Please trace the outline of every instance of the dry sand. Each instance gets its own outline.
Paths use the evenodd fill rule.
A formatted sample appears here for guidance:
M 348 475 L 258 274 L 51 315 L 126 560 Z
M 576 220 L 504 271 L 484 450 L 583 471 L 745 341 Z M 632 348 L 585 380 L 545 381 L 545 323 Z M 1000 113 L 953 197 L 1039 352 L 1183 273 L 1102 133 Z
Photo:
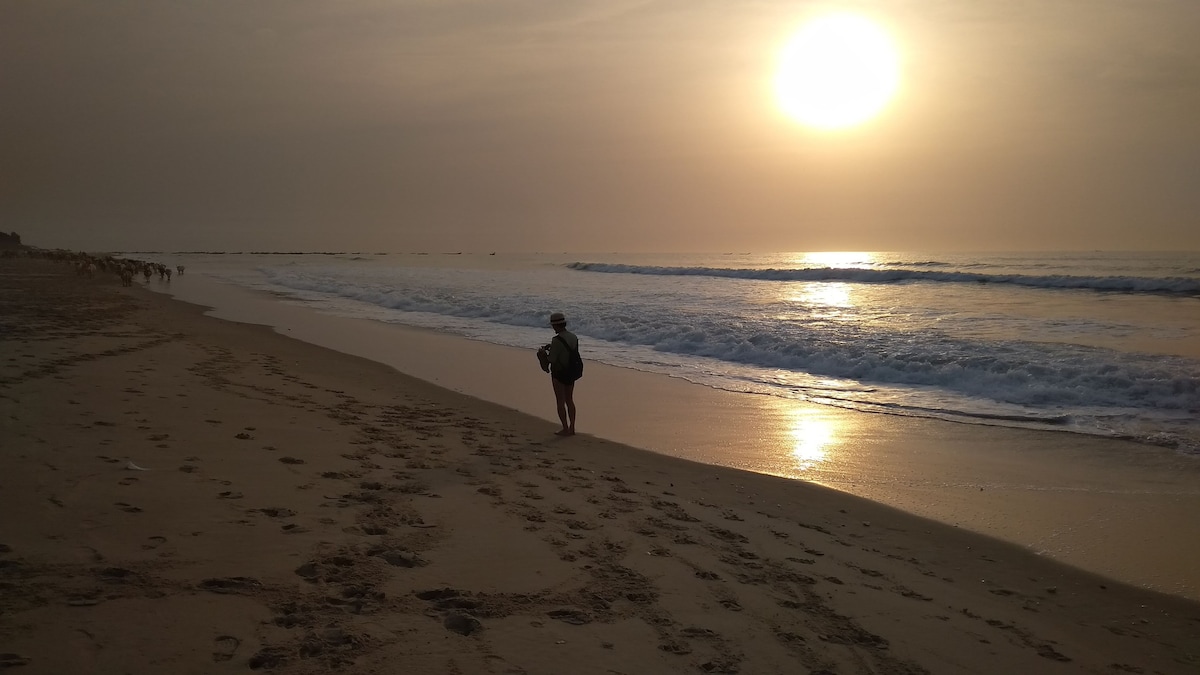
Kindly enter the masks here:
M 203 317 L 199 308 L 100 279 L 79 279 L 65 265 L 0 259 L 0 510 L 0 667 L 23 673 L 326 673 L 1200 673 L 1200 604 L 1095 577 L 1004 543 L 811 484 L 694 463 L 584 436 L 558 440 L 545 420 L 432 386 L 380 365 L 249 326 Z

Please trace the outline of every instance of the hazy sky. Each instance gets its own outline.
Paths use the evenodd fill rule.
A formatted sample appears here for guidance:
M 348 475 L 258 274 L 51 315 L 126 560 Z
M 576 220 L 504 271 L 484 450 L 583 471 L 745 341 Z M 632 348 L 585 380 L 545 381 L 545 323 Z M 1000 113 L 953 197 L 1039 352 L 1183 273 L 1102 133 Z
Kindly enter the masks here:
M 1200 249 L 1200 3 L 1196 0 L 884 0 L 838 3 L 756 0 L 326 0 L 107 1 L 0 0 L 0 230 L 19 232 L 27 244 L 96 250 L 671 251 L 1018 249 Z M 864 126 L 837 132 L 813 132 L 782 115 L 771 85 L 781 48 L 805 19 L 830 8 L 859 10 L 887 28 L 903 54 L 900 94 L 880 117 Z

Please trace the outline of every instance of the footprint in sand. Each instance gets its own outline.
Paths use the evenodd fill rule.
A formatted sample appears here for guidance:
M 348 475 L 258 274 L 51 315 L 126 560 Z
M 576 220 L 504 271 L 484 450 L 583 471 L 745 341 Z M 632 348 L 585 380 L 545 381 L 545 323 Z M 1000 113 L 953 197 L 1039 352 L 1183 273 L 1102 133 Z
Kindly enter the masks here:
M 558 609 L 547 612 L 547 616 L 572 625 L 583 625 L 592 622 L 592 617 L 585 612 L 581 610 L 573 608 L 565 608 L 563 609 Z
M 101 602 L 100 598 L 88 596 L 71 596 L 66 599 L 65 604 L 72 607 L 80 607 L 95 606 Z
M 152 536 L 147 538 L 147 542 L 140 547 L 144 550 L 152 550 L 157 548 L 164 544 L 167 541 L 166 537 L 160 536 Z
M 227 635 L 220 635 L 214 641 L 214 646 L 212 656 L 214 662 L 221 662 L 231 660 L 242 642 L 238 638 Z
M 14 653 L 4 653 L 0 655 L 0 668 L 6 669 L 12 667 L 17 667 L 26 665 L 30 663 L 30 659 Z
M 200 589 L 221 594 L 247 594 L 262 587 L 262 583 L 253 577 L 234 577 L 212 578 L 204 580 L 198 585 Z
M 448 630 L 466 636 L 468 636 L 479 631 L 482 627 L 481 622 L 473 616 L 463 613 L 453 613 L 446 616 L 443 621 L 443 626 Z

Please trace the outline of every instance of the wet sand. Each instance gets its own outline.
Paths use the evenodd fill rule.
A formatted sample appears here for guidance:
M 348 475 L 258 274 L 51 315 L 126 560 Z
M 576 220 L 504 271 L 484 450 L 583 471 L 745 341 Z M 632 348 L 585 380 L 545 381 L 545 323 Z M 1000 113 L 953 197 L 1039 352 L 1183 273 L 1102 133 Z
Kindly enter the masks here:
M 4 440 L 0 463 L 0 506 L 8 515 L 0 533 L 0 661 L 21 673 L 116 672 L 431 673 L 830 673 L 1196 672 L 1200 665 L 1200 604 L 1091 575 L 1017 546 L 806 482 L 687 461 L 584 435 L 559 440 L 545 419 L 432 385 L 377 363 L 282 336 L 269 329 L 204 317 L 200 308 L 103 279 L 79 279 L 67 268 L 34 261 L 0 260 L 0 411 Z

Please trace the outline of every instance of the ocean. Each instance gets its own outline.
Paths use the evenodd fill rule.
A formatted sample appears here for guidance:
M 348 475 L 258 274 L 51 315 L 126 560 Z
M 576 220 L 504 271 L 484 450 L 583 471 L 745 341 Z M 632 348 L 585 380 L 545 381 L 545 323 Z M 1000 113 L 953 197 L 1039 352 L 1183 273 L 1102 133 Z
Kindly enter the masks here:
M 716 389 L 752 393 L 879 414 L 940 419 L 969 424 L 1030 428 L 1126 439 L 1200 457 L 1200 253 L 947 253 L 504 254 L 320 253 L 298 254 L 124 254 L 168 263 L 324 313 L 427 328 L 492 343 L 531 349 L 546 342 L 548 314 L 562 310 L 579 338 L 585 359 L 679 378 Z

